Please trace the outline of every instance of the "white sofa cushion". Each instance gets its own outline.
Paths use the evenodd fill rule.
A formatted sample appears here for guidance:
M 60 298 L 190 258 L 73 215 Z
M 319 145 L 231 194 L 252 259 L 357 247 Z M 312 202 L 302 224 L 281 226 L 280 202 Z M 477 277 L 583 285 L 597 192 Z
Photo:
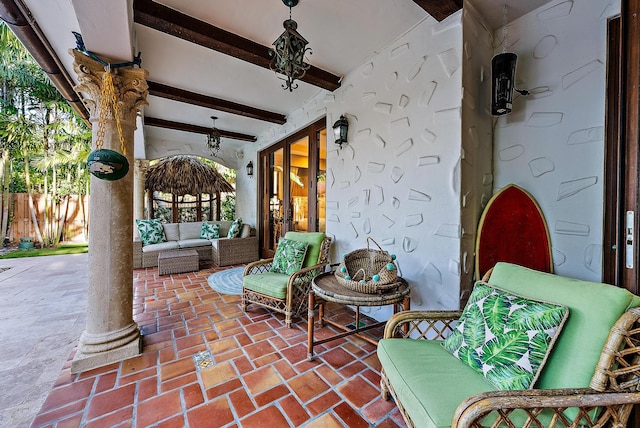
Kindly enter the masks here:
M 201 234 L 202 222 L 188 222 L 186 223 L 180 223 L 178 224 L 180 235 L 179 240 L 199 239 Z
M 180 238 L 179 228 L 177 223 L 166 223 L 168 224 L 163 224 L 163 226 L 167 242 L 168 241 L 178 241 Z
M 157 251 L 164 251 L 176 249 L 179 249 L 178 241 L 169 241 L 165 242 L 145 245 L 141 248 L 143 253 Z
M 195 239 L 183 239 L 177 242 L 180 248 L 189 248 L 207 246 L 211 246 L 211 240 L 197 238 Z

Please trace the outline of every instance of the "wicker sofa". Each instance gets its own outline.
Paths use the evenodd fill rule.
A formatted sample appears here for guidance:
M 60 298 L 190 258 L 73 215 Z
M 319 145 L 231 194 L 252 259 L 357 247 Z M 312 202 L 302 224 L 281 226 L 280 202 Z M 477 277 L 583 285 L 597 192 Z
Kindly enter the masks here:
M 608 285 L 577 280 L 539 272 L 506 263 L 498 263 L 485 281 L 510 293 L 564 305 L 569 308 L 569 315 L 533 389 L 498 390 L 476 371 L 455 357 L 442 346 L 442 339 L 456 328 L 456 321 L 463 311 L 409 311 L 396 314 L 388 322 L 385 329 L 385 338 L 380 341 L 377 352 L 382 368 L 381 386 L 383 398 L 391 394 L 409 426 L 424 427 L 544 426 L 551 427 L 576 427 L 580 426 L 625 427 L 633 406 L 640 403 L 640 298 L 623 289 Z M 464 340 L 473 343 L 473 337 Z
M 198 252 L 199 260 L 212 260 L 218 266 L 225 266 L 252 262 L 259 259 L 258 239 L 254 229 L 245 223 L 238 238 L 225 238 L 232 223 L 231 221 L 209 221 L 218 225 L 220 238 L 208 240 L 200 238 L 202 222 L 170 223 L 163 224 L 166 240 L 167 241 L 155 244 L 143 245 L 139 238 L 134 238 L 133 246 L 134 268 L 141 268 L 154 267 L 158 265 L 158 256 L 161 252 L 179 249 L 192 249 Z

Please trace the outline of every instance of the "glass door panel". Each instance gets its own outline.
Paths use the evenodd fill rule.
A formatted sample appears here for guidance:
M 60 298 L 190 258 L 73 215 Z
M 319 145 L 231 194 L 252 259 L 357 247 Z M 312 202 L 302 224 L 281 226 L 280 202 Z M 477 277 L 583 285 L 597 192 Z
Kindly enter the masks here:
M 322 129 L 318 134 L 318 155 L 317 159 L 318 161 L 316 178 L 317 182 L 317 206 L 316 204 L 317 210 L 316 214 L 317 220 L 317 226 L 316 230 L 320 232 L 326 232 L 326 207 L 325 203 L 326 183 L 326 149 L 327 133 L 326 129 Z
M 292 143 L 289 150 L 289 176 L 290 202 L 288 214 L 289 225 L 288 230 L 297 231 L 308 231 L 309 213 L 309 138 L 305 137 Z
M 276 249 L 278 240 L 283 233 L 284 212 L 285 208 L 284 203 L 285 199 L 284 178 L 284 149 L 282 148 L 270 153 L 269 158 L 269 173 L 267 181 L 268 191 L 268 230 L 266 248 L 273 251 Z

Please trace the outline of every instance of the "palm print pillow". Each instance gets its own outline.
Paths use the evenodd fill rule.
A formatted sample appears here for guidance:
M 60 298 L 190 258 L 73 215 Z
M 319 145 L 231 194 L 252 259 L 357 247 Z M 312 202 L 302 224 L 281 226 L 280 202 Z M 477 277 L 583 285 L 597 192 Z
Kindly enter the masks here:
M 270 270 L 270 272 L 282 273 L 284 274 L 291 275 L 300 270 L 303 264 L 308 246 L 307 242 L 298 241 L 282 238 L 279 241 Z
M 158 219 L 145 220 L 141 220 L 137 219 L 136 223 L 140 237 L 140 239 L 144 245 L 154 244 L 156 243 L 165 242 L 166 240 L 164 229 L 160 220 Z
M 443 346 L 457 358 L 485 377 L 487 381 L 501 390 L 527 389 L 532 388 L 569 314 L 568 307 L 557 304 L 534 300 L 516 295 L 482 282 L 477 282 L 467 304 L 453 333 L 443 341 Z

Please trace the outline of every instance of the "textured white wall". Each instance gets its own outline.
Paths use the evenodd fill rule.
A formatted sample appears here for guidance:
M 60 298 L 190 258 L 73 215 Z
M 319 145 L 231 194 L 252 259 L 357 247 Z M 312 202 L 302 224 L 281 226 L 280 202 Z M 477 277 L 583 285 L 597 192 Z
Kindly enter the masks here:
M 605 82 L 606 72 L 606 19 L 620 12 L 619 0 L 582 0 L 578 1 L 554 1 L 507 25 L 507 49 L 518 54 L 517 87 L 532 90 L 533 96 L 515 98 L 513 113 L 498 118 L 494 133 L 494 191 L 510 183 L 516 183 L 534 195 L 545 215 L 550 231 L 555 269 L 558 274 L 596 281 L 601 280 L 602 250 Z M 502 28 L 494 33 L 494 45 L 499 45 L 502 38 Z M 502 52 L 499 46 L 495 52 Z
M 386 250 L 397 255 L 402 275 L 414 288 L 412 292 L 412 308 L 457 308 L 459 304 L 460 282 L 460 187 L 462 52 L 462 13 L 458 12 L 440 24 L 428 17 L 405 35 L 347 75 L 339 89 L 333 93 L 322 92 L 302 108 L 290 116 L 284 128 L 275 127 L 265 135 L 259 136 L 258 147 L 265 147 L 326 114 L 328 127 L 342 114 L 346 114 L 350 124 L 349 143 L 339 151 L 329 136 L 327 167 L 327 233 L 334 238 L 332 257 L 336 263 L 343 253 L 366 246 L 366 237 L 370 236 Z M 390 313 L 390 307 L 372 312 L 376 318 L 386 318 Z

